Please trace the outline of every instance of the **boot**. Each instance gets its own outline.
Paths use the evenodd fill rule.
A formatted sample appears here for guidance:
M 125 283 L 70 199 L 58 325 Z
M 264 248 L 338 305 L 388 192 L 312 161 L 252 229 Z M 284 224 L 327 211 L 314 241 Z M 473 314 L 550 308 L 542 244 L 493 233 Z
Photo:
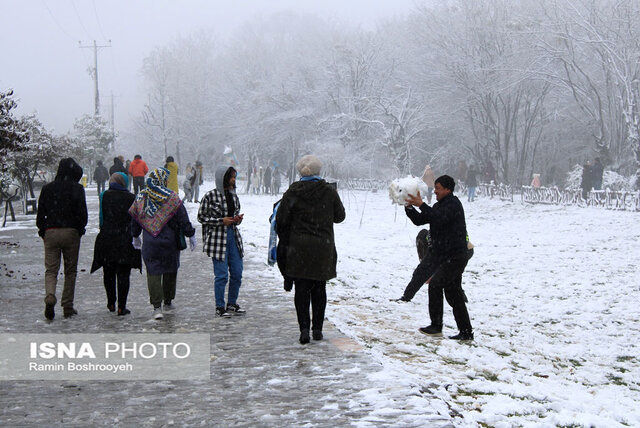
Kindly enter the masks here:
M 473 340 L 474 336 L 472 330 L 461 330 L 458 334 L 453 336 L 449 336 L 449 339 L 458 340 Z
M 302 344 L 308 344 L 310 341 L 309 330 L 307 329 L 303 330 L 302 330 L 300 335 L 299 342 Z
M 419 328 L 419 331 L 424 334 L 434 336 L 442 336 L 442 325 L 436 325 L 432 324 L 426 327 Z

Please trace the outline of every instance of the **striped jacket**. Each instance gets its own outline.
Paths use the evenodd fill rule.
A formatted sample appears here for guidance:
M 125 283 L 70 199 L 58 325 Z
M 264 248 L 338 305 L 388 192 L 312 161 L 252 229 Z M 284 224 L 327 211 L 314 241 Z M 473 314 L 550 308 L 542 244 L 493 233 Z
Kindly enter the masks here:
M 227 232 L 228 228 L 223 225 L 223 217 L 232 217 L 240 213 L 240 203 L 237 195 L 233 193 L 235 208 L 235 212 L 231 214 L 227 213 L 227 204 L 223 193 L 216 189 L 210 191 L 202 198 L 199 209 L 197 219 L 202 225 L 202 230 L 203 250 L 208 256 L 218 260 L 224 260 L 226 254 Z M 239 251 L 241 257 L 243 257 L 243 245 L 241 236 L 236 224 L 231 226 L 234 232 Z

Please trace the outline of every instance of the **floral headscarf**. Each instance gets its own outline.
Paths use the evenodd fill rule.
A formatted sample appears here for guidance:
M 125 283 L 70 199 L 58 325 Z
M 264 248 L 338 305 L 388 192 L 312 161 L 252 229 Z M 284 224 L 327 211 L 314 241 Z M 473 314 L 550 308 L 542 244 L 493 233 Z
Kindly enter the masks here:
M 148 176 L 146 180 L 146 188 L 140 191 L 137 198 L 140 200 L 144 199 L 144 213 L 149 217 L 153 217 L 161 206 L 170 198 L 173 192 L 167 188 L 167 183 L 170 173 L 168 169 L 162 167 L 153 170 Z

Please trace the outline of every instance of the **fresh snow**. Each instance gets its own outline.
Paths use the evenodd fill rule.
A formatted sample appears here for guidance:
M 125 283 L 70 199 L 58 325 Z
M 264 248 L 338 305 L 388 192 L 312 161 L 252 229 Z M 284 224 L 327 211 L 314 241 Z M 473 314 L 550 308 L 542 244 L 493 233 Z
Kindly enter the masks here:
M 609 426 L 640 425 L 640 288 L 639 213 L 589 208 L 535 205 L 497 201 L 483 198 L 469 204 L 463 197 L 469 235 L 476 248 L 463 277 L 463 286 L 469 299 L 468 307 L 475 332 L 475 341 L 468 343 L 424 336 L 416 329 L 429 324 L 426 285 L 411 303 L 398 303 L 390 300 L 400 297 L 418 262 L 414 237 L 420 229 L 407 220 L 403 208 L 392 204 L 386 192 L 373 193 L 340 191 L 347 213 L 346 221 L 335 226 L 339 276 L 328 284 L 327 318 L 384 365 L 390 381 L 407 388 L 407 394 L 427 394 L 440 398 L 431 402 L 438 407 L 446 403 L 450 413 L 460 415 L 456 425 L 584 425 Z M 239 193 L 245 219 L 240 227 L 245 241 L 245 251 L 262 253 L 265 263 L 264 272 L 245 272 L 245 278 L 279 284 L 282 280 L 276 267 L 267 267 L 268 219 L 277 196 L 247 195 Z M 445 304 L 444 335 L 457 333 L 450 307 Z M 396 409 L 381 396 L 371 396 L 383 413 Z M 190 208 L 191 219 L 195 219 L 197 204 Z

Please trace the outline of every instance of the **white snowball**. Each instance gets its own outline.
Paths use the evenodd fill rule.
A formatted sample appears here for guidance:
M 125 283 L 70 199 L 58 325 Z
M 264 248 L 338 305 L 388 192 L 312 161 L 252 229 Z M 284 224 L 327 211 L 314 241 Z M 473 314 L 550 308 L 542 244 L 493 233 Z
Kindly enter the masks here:
M 419 191 L 422 197 L 427 193 L 427 186 L 419 177 L 408 176 L 407 177 L 396 179 L 392 181 L 389 187 L 389 196 L 393 203 L 400 205 L 407 205 L 406 200 L 409 194 L 416 196 Z

